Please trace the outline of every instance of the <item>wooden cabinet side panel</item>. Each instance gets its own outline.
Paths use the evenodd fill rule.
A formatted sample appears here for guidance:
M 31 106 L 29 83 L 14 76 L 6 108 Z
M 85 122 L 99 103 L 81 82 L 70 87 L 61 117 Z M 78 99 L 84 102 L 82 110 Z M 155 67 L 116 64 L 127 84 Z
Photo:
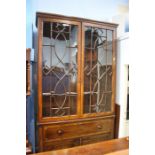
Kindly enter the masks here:
M 43 150 L 43 134 L 42 129 L 43 131 L 42 127 L 39 127 L 38 132 L 39 135 L 37 136 L 39 137 L 38 140 L 39 152 L 42 152 Z

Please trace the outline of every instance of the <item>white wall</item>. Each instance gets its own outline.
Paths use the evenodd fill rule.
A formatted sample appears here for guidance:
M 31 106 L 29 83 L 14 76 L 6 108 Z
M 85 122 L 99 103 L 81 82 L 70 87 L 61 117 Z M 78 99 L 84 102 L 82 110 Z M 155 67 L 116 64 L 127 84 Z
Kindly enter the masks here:
M 36 10 L 37 11 L 41 11 L 55 13 L 67 15 L 72 16 L 82 17 L 86 18 L 90 18 L 98 20 L 108 20 L 112 18 L 112 17 L 116 15 L 117 8 L 119 4 L 127 4 L 128 2 L 128 0 L 106 0 L 66 0 L 32 0 L 33 12 L 34 14 Z
M 127 33 L 123 35 L 123 36 L 118 38 L 117 45 L 117 60 L 116 65 L 117 63 L 117 69 L 116 74 L 117 72 L 116 79 L 117 83 L 116 84 L 116 104 L 117 102 L 120 106 L 120 120 L 119 133 L 119 137 L 124 137 L 129 135 L 129 121 L 126 120 L 127 102 L 127 85 L 128 87 L 127 78 L 128 72 L 127 67 L 129 64 L 129 34 Z
M 30 0 L 26 0 L 26 47 L 28 48 L 32 48 L 32 5 Z

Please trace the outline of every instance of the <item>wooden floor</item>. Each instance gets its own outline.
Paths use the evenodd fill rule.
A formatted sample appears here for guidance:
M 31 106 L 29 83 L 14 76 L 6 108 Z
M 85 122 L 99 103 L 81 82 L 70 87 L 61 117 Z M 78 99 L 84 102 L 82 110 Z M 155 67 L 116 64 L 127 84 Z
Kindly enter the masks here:
M 44 152 L 40 153 L 32 154 L 35 155 L 104 155 L 128 155 L 129 153 L 129 142 L 128 138 L 122 138 L 120 139 L 116 139 L 102 142 L 86 145 L 76 147 L 65 149 L 53 151 Z

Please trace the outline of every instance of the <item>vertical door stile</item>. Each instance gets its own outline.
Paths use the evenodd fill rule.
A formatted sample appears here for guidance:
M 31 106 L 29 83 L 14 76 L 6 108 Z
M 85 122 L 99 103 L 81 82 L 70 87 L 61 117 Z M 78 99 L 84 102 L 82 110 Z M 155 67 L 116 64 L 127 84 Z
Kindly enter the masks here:
M 115 108 L 115 102 L 116 88 L 116 44 L 117 40 L 116 37 L 117 33 L 116 30 L 117 29 L 113 30 L 112 37 L 112 59 L 113 57 L 112 62 L 112 112 L 114 112 Z
M 42 62 L 42 37 L 43 31 L 42 33 L 43 29 L 43 27 L 42 23 L 43 25 L 43 20 L 40 18 L 38 18 L 38 33 L 39 31 L 38 36 L 38 104 L 39 102 L 38 107 L 38 121 L 41 121 L 42 117 L 42 64 L 41 66 Z
M 81 78 L 80 76 L 81 80 L 81 116 L 83 114 L 84 100 L 83 102 L 84 94 L 84 43 L 85 39 L 84 30 L 84 24 L 85 23 L 81 22 L 81 39 L 82 37 L 81 42 Z

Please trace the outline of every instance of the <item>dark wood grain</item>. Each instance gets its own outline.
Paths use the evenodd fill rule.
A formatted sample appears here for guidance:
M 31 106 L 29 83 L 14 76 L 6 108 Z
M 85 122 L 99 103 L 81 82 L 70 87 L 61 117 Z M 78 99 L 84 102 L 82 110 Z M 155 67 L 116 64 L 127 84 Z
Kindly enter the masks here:
M 114 132 L 115 130 L 114 134 L 114 138 L 118 138 L 119 133 L 119 129 L 120 115 L 120 105 L 116 104 L 115 105 L 115 116 L 116 114 L 115 121 L 115 128 Z

